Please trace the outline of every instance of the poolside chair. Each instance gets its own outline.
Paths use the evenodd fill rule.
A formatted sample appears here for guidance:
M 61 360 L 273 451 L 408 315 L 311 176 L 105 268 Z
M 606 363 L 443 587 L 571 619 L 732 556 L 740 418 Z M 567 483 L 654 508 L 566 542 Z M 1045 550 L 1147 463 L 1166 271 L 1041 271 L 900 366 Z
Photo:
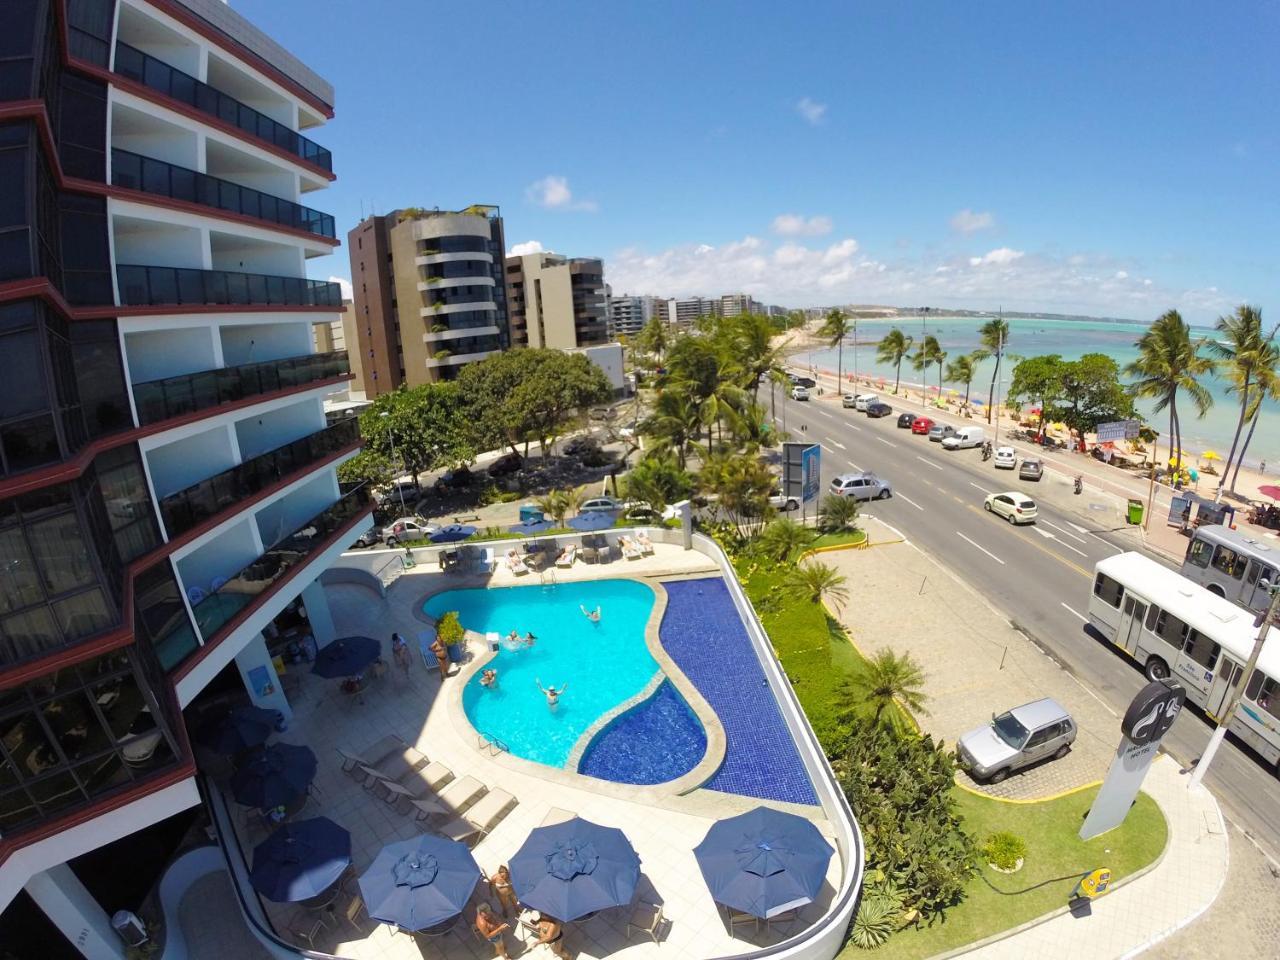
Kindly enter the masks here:
M 644 555 L 651 555 L 654 553 L 654 546 L 646 532 L 641 531 L 637 536 L 635 541 Z
M 480 548 L 476 563 L 476 568 L 477 572 L 486 573 L 492 573 L 496 569 L 497 563 L 497 554 L 496 549 L 490 547 Z
M 642 555 L 642 551 L 639 545 L 632 539 L 625 537 L 619 537 L 618 544 L 622 552 L 623 557 L 630 560 L 639 559 Z
M 401 799 L 413 800 L 426 798 L 453 780 L 455 776 L 449 768 L 437 761 L 432 761 L 422 768 L 412 771 L 397 781 L 383 781 L 382 785 L 386 792 L 384 798 L 389 806 L 396 806 Z
M 434 626 L 418 632 L 418 642 L 420 653 L 425 667 L 429 672 L 437 669 L 437 659 L 431 648 L 436 639 L 436 630 Z
M 464 816 L 451 818 L 441 823 L 431 825 L 434 830 L 449 839 L 464 842 L 473 837 L 477 843 L 490 833 L 505 816 L 519 804 L 516 798 L 505 790 L 495 790 L 487 793 L 469 809 Z
M 439 791 L 423 798 L 410 799 L 411 805 L 417 809 L 416 820 L 425 820 L 434 816 L 447 817 L 457 817 L 473 805 L 487 792 L 488 788 L 474 777 L 469 775 L 452 781 Z
M 577 556 L 578 546 L 570 544 L 566 549 L 555 561 L 555 566 L 563 568 L 568 568 L 572 566 Z
M 375 765 L 364 767 L 367 778 L 364 786 L 372 792 L 380 784 L 397 781 L 414 771 L 428 765 L 428 758 L 414 747 L 403 745 L 401 749 L 394 751 Z
M 662 905 L 649 903 L 642 901 L 637 901 L 633 908 L 626 925 L 626 935 L 629 940 L 635 930 L 649 935 L 655 944 L 660 942 L 659 938 L 661 929 L 665 921 Z
M 342 771 L 362 783 L 367 777 L 366 769 L 375 767 L 377 763 L 398 749 L 402 749 L 406 744 L 398 736 L 388 734 L 359 752 L 349 752 L 340 747 L 336 749 L 342 760 Z
M 760 918 L 754 915 L 725 907 L 729 929 L 729 933 L 731 937 L 736 936 L 736 928 L 740 926 L 745 926 L 749 925 L 753 928 L 753 932 L 758 934 L 759 928 Z
M 529 573 L 529 567 L 524 560 L 513 548 L 507 552 L 505 560 L 507 567 L 514 575 L 519 576 Z

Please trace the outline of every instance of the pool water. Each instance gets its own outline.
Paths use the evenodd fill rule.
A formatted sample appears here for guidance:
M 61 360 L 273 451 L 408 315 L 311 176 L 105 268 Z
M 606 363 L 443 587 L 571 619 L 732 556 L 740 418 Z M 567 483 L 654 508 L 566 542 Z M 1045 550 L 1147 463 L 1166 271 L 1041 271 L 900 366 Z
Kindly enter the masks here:
M 499 672 L 497 689 L 483 688 L 477 673 L 463 690 L 463 707 L 475 730 L 502 741 L 514 755 L 561 768 L 578 739 L 600 716 L 641 691 L 660 669 L 646 647 L 644 633 L 655 599 L 652 589 L 640 581 L 616 579 L 548 585 L 450 590 L 428 598 L 423 610 L 435 619 L 455 609 L 464 628 L 483 633 L 532 632 L 537 638 L 534 647 L 509 650 L 503 647 L 488 665 Z M 568 687 L 555 710 L 550 710 L 536 683 Z M 580 610 L 601 608 L 601 621 L 593 624 Z
M 707 739 L 704 728 L 680 694 L 668 680 L 660 684 L 654 695 L 613 720 L 592 740 L 578 765 L 578 773 L 616 782 L 644 785 L 666 783 L 694 769 L 706 753 Z

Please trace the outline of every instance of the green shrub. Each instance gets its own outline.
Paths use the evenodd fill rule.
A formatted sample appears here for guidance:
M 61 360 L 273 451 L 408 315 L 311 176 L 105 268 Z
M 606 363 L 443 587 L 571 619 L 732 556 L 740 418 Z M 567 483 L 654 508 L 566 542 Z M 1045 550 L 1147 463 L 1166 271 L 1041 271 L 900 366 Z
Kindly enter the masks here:
M 1027 851 L 1026 843 L 1019 837 L 1009 832 L 1001 831 L 988 836 L 980 849 L 985 861 L 1002 870 L 1014 870 L 1018 865 L 1018 861 L 1024 859 Z
M 851 929 L 851 941 L 861 949 L 872 950 L 882 946 L 889 938 L 895 930 L 899 907 L 892 899 L 882 896 L 864 895 Z
M 447 645 L 463 641 L 465 631 L 459 620 L 457 611 L 449 611 L 444 613 L 437 623 L 437 635 L 441 642 Z

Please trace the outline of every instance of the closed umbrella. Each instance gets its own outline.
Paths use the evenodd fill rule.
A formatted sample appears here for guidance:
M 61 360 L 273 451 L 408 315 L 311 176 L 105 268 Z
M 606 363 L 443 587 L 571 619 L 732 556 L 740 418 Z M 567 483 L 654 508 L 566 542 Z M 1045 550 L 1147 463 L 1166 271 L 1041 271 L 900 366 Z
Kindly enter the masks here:
M 312 672 L 321 677 L 328 678 L 350 677 L 358 674 L 380 656 L 380 642 L 372 638 L 360 636 L 352 636 L 334 640 L 318 651 Z
M 261 750 L 232 776 L 231 783 L 233 795 L 238 803 L 266 810 L 287 805 L 306 793 L 316 774 L 317 760 L 312 750 L 305 746 L 282 743 L 277 743 Z
M 744 814 L 717 822 L 694 851 L 705 881 L 715 901 L 758 917 L 768 918 L 812 902 L 821 888 L 834 850 L 810 820 L 762 806 Z
M 535 828 L 509 862 L 513 886 L 519 902 L 563 921 L 569 921 L 598 910 L 631 903 L 639 877 L 640 860 L 623 831 L 574 817 L 566 822 Z
M 574 517 L 567 521 L 567 525 L 576 530 L 584 532 L 595 531 L 611 528 L 615 525 L 615 518 L 608 512 L 587 512 Z
M 197 731 L 194 738 L 196 742 L 219 754 L 234 754 L 264 744 L 280 721 L 280 712 L 251 705 L 241 705 L 205 724 Z
M 250 879 L 254 888 L 268 899 L 277 902 L 296 902 L 317 896 L 329 888 L 342 874 L 351 861 L 351 845 L 349 833 L 329 818 L 319 817 L 282 825 L 254 850 Z
M 430 536 L 429 540 L 434 543 L 442 543 L 455 542 L 467 539 L 476 533 L 477 528 L 471 525 L 459 524 L 449 524 Z
M 546 519 L 536 521 L 532 520 L 517 523 L 507 528 L 509 532 L 526 535 L 530 535 L 544 532 L 555 527 L 555 522 Z
M 425 835 L 385 846 L 358 881 L 367 913 L 375 919 L 413 931 L 425 929 L 454 917 L 462 911 L 480 879 L 480 870 L 467 847 L 462 843 L 434 836 Z

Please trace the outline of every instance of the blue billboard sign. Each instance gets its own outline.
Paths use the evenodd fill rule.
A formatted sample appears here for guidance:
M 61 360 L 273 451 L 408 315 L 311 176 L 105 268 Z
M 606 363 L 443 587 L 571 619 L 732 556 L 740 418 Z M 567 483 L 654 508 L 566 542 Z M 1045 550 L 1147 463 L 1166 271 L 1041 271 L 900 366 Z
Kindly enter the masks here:
M 814 444 L 805 448 L 802 452 L 801 464 L 802 468 L 802 500 L 806 503 L 817 499 L 820 492 L 820 459 L 821 449 L 820 445 Z

